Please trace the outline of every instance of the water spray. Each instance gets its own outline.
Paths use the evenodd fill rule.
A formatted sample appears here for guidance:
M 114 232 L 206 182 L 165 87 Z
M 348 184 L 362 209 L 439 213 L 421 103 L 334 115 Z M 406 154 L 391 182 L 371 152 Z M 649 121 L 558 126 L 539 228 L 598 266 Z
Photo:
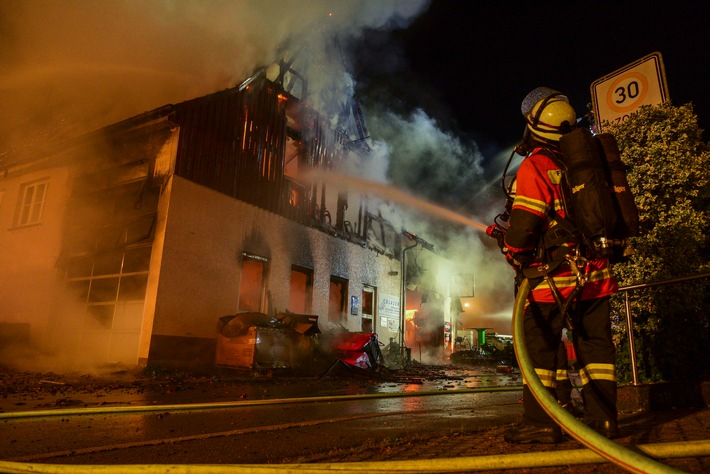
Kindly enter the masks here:
M 445 208 L 414 197 L 387 184 L 375 182 L 352 176 L 348 176 L 326 171 L 317 170 L 300 177 L 310 182 L 322 181 L 338 187 L 344 190 L 354 189 L 377 195 L 384 199 L 392 200 L 439 218 L 443 218 L 453 222 L 463 224 L 485 233 L 488 226 L 482 223 Z

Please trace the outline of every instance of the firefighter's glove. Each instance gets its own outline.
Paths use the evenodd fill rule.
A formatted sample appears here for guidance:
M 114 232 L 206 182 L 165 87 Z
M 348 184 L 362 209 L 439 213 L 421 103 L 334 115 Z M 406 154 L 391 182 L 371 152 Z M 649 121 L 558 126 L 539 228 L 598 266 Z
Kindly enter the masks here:
M 498 245 L 501 252 L 502 253 L 505 255 L 508 253 L 508 249 L 504 241 L 504 237 L 500 236 L 497 240 Z
M 518 272 L 522 272 L 523 268 L 533 261 L 532 255 L 526 252 L 522 253 L 507 252 L 505 255 L 506 256 L 506 260 L 510 266 L 514 268 Z
M 508 248 L 505 244 L 505 229 L 497 224 L 493 224 L 488 226 L 486 230 L 486 234 L 491 237 L 496 239 L 498 245 L 501 251 L 504 255 L 508 252 Z
M 521 268 L 521 263 L 516 260 L 514 255 L 511 251 L 505 254 L 506 262 L 513 268 L 517 270 L 517 269 Z

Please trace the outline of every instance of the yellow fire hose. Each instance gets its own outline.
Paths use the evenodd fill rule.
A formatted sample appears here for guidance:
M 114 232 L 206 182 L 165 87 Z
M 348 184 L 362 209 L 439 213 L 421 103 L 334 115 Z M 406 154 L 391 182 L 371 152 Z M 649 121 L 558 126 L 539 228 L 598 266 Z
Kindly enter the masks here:
M 606 459 L 587 449 L 570 450 L 470 457 L 393 461 L 297 464 L 242 464 L 198 465 L 154 464 L 102 465 L 49 464 L 0 461 L 0 472 L 11 474 L 123 474 L 127 472 L 153 474 L 159 473 L 170 474 L 220 474 L 224 473 L 261 474 L 271 473 L 278 474 L 320 474 L 337 472 L 366 473 L 391 473 L 396 472 L 419 473 L 447 473 L 481 471 L 498 471 L 506 469 L 527 469 L 541 467 L 568 466 L 605 463 Z M 650 455 L 665 458 L 675 458 L 703 456 L 708 454 L 708 441 L 703 441 L 639 445 L 638 449 Z M 674 472 L 668 466 L 664 472 Z
M 529 292 L 529 284 L 526 279 L 519 289 L 514 308 L 513 321 L 516 356 L 521 370 L 534 396 L 549 415 L 573 438 L 589 449 L 566 450 L 451 458 L 393 461 L 335 463 L 186 465 L 164 464 L 92 465 L 27 463 L 0 461 L 0 473 L 89 474 L 136 473 L 205 474 L 235 472 L 250 474 L 284 473 L 313 474 L 340 472 L 371 472 L 446 473 L 591 464 L 598 464 L 609 461 L 631 472 L 644 473 L 664 473 L 683 472 L 641 454 L 662 458 L 678 458 L 706 456 L 710 455 L 710 440 L 641 445 L 635 446 L 633 451 L 605 438 L 579 421 L 562 408 L 542 384 L 534 369 L 528 356 L 523 337 L 523 318 L 525 301 Z M 105 411 L 124 412 L 165 410 L 167 406 L 113 408 Z M 196 404 L 193 409 L 235 408 L 237 402 L 219 404 Z M 170 409 L 190 409 L 191 405 L 169 405 Z M 14 416 L 3 415 L 7 418 L 23 418 L 28 416 L 28 412 Z M 278 402 L 273 400 L 260 403 L 273 403 Z M 449 391 L 452 395 L 461 391 Z M 309 399 L 297 399 L 301 403 Z M 43 413 L 49 417 L 55 414 Z M 249 405 L 242 402 L 238 405 Z
M 577 419 L 560 405 L 555 398 L 543 385 L 536 373 L 527 352 L 523 331 L 523 320 L 525 304 L 530 289 L 529 282 L 525 279 L 518 292 L 516 297 L 513 317 L 514 339 L 514 350 L 523 376 L 533 395 L 550 417 L 556 421 L 567 434 L 588 448 L 629 472 L 646 473 L 659 473 L 682 472 L 618 444 L 598 433 Z
M 498 471 L 506 469 L 517 469 L 606 463 L 605 459 L 587 449 L 570 450 L 470 457 L 396 461 L 299 464 L 182 465 L 157 464 L 129 465 L 85 465 L 22 463 L 0 461 L 0 472 L 12 474 L 97 474 L 154 473 L 175 474 L 216 474 L 229 473 L 252 474 L 323 474 L 336 472 L 363 473 L 447 473 L 481 471 Z M 707 441 L 641 445 L 637 447 L 650 455 L 666 458 L 700 456 L 708 453 Z M 664 472 L 674 472 L 669 466 Z
M 96 415 L 111 415 L 159 412 L 172 412 L 231 409 L 261 406 L 314 403 L 354 400 L 417 397 L 463 394 L 515 391 L 521 390 L 521 385 L 513 386 L 469 388 L 471 389 L 441 390 L 417 391 L 403 393 L 399 392 L 377 393 L 350 395 L 334 395 L 311 397 L 299 397 L 289 398 L 198 403 L 102 407 L 82 408 L 68 408 L 0 413 L 0 421 L 15 420 L 33 418 L 43 418 Z

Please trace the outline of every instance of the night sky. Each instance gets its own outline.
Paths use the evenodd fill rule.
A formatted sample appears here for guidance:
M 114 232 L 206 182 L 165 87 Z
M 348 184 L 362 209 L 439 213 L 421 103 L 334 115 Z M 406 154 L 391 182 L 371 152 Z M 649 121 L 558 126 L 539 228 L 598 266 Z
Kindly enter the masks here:
M 675 2 L 662 5 L 645 2 L 602 1 L 592 2 L 476 2 L 447 0 L 435 0 L 408 28 L 394 32 L 372 32 L 364 38 L 357 73 L 362 100 L 392 101 L 391 106 L 406 109 L 421 107 L 438 120 L 441 126 L 474 140 L 485 155 L 514 145 L 521 136 L 524 124 L 520 115 L 520 102 L 529 91 L 543 84 L 567 93 L 580 116 L 591 101 L 590 85 L 596 80 L 657 50 L 663 56 L 670 99 L 675 106 L 693 102 L 701 126 L 706 132 L 710 124 L 710 103 L 706 89 L 708 60 L 710 1 Z

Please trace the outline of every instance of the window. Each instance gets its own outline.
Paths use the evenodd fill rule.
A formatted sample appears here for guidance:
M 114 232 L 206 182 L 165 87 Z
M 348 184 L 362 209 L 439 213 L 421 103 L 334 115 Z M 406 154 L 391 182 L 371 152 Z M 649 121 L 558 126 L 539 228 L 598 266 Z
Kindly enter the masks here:
M 286 145 L 284 162 L 284 174 L 288 177 L 295 179 L 299 178 L 299 168 L 301 157 L 301 150 L 302 144 L 300 140 L 297 136 L 299 132 L 295 131 L 288 127 L 287 132 Z
M 362 332 L 374 332 L 375 310 L 374 302 L 376 299 L 376 288 L 369 286 L 364 286 L 362 294 Z
M 346 307 L 348 288 L 348 280 L 339 277 L 331 276 L 330 281 L 329 302 L 328 317 L 329 321 L 337 323 L 343 321 L 346 311 Z
M 308 314 L 311 312 L 313 285 L 313 270 L 300 267 L 294 265 L 291 269 L 290 286 L 290 292 L 288 308 L 289 311 L 298 314 Z
M 262 301 L 265 290 L 265 286 L 267 273 L 268 259 L 264 257 L 243 253 L 242 268 L 238 308 L 238 310 L 245 311 L 262 312 Z
M 76 297 L 78 302 L 93 306 L 103 306 L 101 309 L 89 308 L 89 313 L 93 313 L 111 316 L 102 316 L 110 326 L 114 306 L 130 302 L 143 301 L 145 297 L 149 264 L 151 252 L 151 247 L 146 245 L 138 247 L 126 247 L 125 249 L 99 253 L 89 257 L 73 257 L 69 259 L 66 271 L 66 288 Z
M 23 184 L 20 189 L 15 225 L 19 227 L 40 223 L 42 219 L 43 212 L 47 191 L 49 180 L 45 179 L 42 180 Z
M 450 294 L 452 297 L 469 298 L 473 298 L 474 296 L 475 282 L 473 274 L 456 274 L 452 276 Z
M 88 256 L 73 256 L 69 258 L 66 270 L 65 284 L 66 294 L 74 304 L 67 305 L 65 309 L 75 313 L 78 304 L 83 310 L 80 326 L 81 335 L 80 350 L 85 352 L 96 350 L 96 354 L 104 354 L 104 359 L 99 362 L 132 361 L 137 357 L 151 254 L 151 246 L 144 245 L 98 253 Z M 72 317 L 67 313 L 68 321 Z

